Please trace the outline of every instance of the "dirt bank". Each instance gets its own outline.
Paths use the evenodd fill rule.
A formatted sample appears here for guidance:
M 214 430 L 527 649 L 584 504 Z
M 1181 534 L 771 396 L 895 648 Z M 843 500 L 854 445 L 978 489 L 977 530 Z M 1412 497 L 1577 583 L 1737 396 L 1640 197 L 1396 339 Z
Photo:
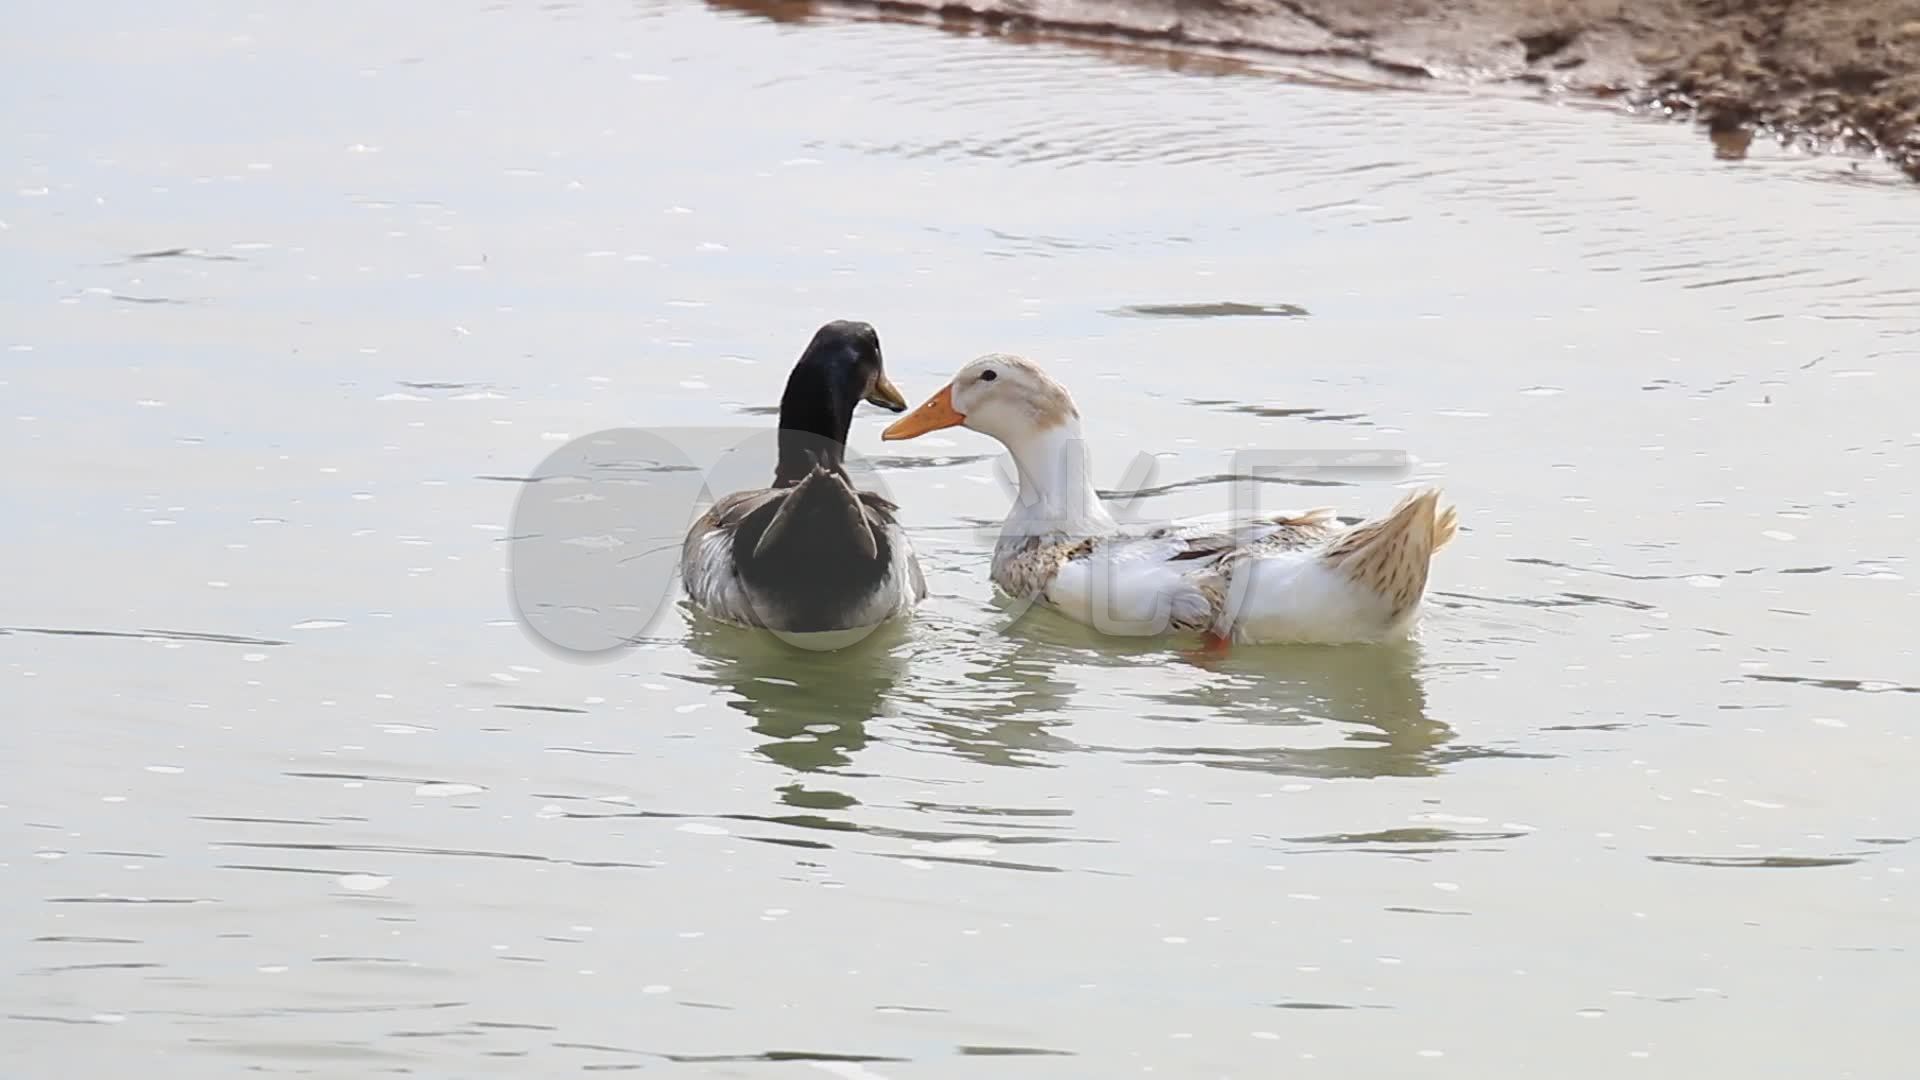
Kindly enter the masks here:
M 1721 156 L 1740 157 L 1756 131 L 1815 148 L 1875 151 L 1920 181 L 1920 0 L 931 0 L 853 0 L 845 5 L 1018 30 L 1056 30 L 1198 46 L 1359 61 L 1400 77 L 1533 82 L 1569 92 L 1603 95 L 1633 105 L 1661 107 L 1706 125 Z M 806 0 L 712 0 L 727 6 L 782 8 L 793 15 L 816 6 Z

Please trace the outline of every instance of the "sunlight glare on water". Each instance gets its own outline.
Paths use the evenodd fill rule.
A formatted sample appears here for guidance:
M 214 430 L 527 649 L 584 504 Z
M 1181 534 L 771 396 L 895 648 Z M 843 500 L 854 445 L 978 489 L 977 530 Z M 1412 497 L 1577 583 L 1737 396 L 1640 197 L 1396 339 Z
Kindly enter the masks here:
M 1920 936 L 1914 905 L 1913 566 L 1920 241 L 1911 190 L 1858 182 L 1837 162 L 1719 162 L 1685 129 L 1529 102 L 1335 88 L 1242 64 L 1159 65 L 1147 57 L 726 4 L 267 5 L 28 5 L 1 46 L 10 160 L 0 204 L 0 444 L 13 462 L 0 698 L 9 980 L 0 1009 L 0 1070 L 10 1076 L 311 1074 L 560 1075 L 585 1069 L 863 1076 L 1889 1076 Z M 979 352 L 1026 352 L 1072 387 L 1106 487 L 1144 453 L 1157 464 L 1138 516 L 1225 512 L 1234 451 L 1402 451 L 1459 506 L 1464 532 L 1437 560 L 1425 627 L 1406 647 L 1241 650 L 1215 667 L 1038 617 L 1003 632 L 985 575 L 991 532 L 1008 505 L 995 444 L 964 430 L 881 444 L 882 413 L 863 408 L 851 441 L 904 511 L 934 592 L 914 620 L 839 654 L 808 654 L 664 610 L 632 651 L 586 664 L 539 645 L 514 617 L 506 571 L 515 499 L 546 455 L 592 432 L 685 424 L 764 430 L 798 350 L 831 317 L 875 323 L 895 382 L 917 402 Z M 1386 482 L 1267 485 L 1273 508 L 1380 512 L 1400 493 Z

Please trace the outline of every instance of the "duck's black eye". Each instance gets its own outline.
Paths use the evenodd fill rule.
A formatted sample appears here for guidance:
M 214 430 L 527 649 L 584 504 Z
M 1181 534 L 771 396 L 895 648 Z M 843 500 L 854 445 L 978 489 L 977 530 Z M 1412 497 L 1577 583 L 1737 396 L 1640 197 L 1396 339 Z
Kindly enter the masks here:
M 990 369 L 983 372 L 979 379 L 984 382 L 990 382 L 997 379 L 997 372 Z

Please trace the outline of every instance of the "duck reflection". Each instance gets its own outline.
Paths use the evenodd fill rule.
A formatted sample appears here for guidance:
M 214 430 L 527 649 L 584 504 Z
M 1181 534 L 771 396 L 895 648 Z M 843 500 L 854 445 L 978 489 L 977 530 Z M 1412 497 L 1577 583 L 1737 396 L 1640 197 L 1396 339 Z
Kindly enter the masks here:
M 900 750 L 927 749 L 991 765 L 1031 765 L 1064 743 L 1046 735 L 1047 722 L 1030 717 L 1035 712 L 1059 715 L 1070 686 L 1050 678 L 1051 666 L 1034 667 L 1032 658 L 1003 654 L 984 672 L 965 670 L 949 677 L 955 636 L 936 619 L 909 625 L 886 625 L 861 642 L 833 653 L 794 649 L 761 632 L 735 629 L 700 620 L 689 623 L 687 641 L 700 669 L 681 678 L 723 690 L 726 705 L 751 717 L 753 731 L 768 738 L 756 752 L 797 776 L 776 790 L 782 803 L 800 812 L 742 816 L 820 833 L 849 833 L 914 844 L 964 844 L 1022 848 L 1070 842 L 1050 820 L 1063 810 L 908 801 L 911 812 L 940 818 L 938 829 L 888 823 L 888 815 L 901 807 L 869 807 L 859 815 L 844 813 L 862 805 L 853 795 L 827 786 L 829 777 L 861 778 L 852 762 L 873 741 L 868 724 L 885 716 L 890 727 L 885 738 Z M 915 849 L 912 858 L 1032 871 L 1058 871 L 1045 861 Z M 769 839 L 809 847 L 827 846 L 824 839 Z M 989 641 L 986 650 L 1019 653 L 1020 647 Z M 910 857 L 907 852 L 874 852 L 888 858 Z
M 1165 640 L 1114 638 L 1041 610 L 1027 611 L 1005 634 L 1026 644 L 1030 664 L 1039 653 L 1098 667 L 1153 667 L 1157 688 L 1132 694 L 1147 706 L 1142 715 L 1149 720 L 1190 723 L 1203 738 L 1232 745 L 1158 745 L 1131 752 L 1156 760 L 1188 760 L 1215 767 L 1300 776 L 1358 778 L 1430 776 L 1460 759 L 1493 754 L 1480 748 L 1452 746 L 1457 733 L 1428 713 L 1419 646 L 1413 642 L 1376 645 L 1242 647 L 1217 660 L 1190 662 Z M 1330 729 L 1341 732 L 1338 745 L 1271 745 L 1282 730 L 1298 732 L 1303 743 L 1324 736 Z
M 1448 747 L 1457 736 L 1448 725 L 1428 715 L 1425 688 L 1419 677 L 1421 651 L 1413 642 L 1371 646 L 1309 646 L 1277 651 L 1269 657 L 1236 658 L 1221 666 L 1218 678 L 1162 697 L 1167 704 L 1199 708 L 1270 729 L 1288 726 L 1304 729 L 1331 723 L 1345 729 L 1342 744 L 1324 746 L 1167 747 L 1156 751 L 1164 756 L 1187 757 L 1213 766 L 1297 775 L 1354 779 L 1432 776 L 1462 757 L 1483 756 L 1477 749 Z
M 1187 760 L 1211 767 L 1289 776 L 1350 779 L 1433 776 L 1460 760 L 1498 755 L 1498 751 L 1459 744 L 1453 728 L 1429 714 L 1419 644 L 1248 647 L 1200 664 L 1164 639 L 1114 638 L 1041 610 L 1031 610 L 997 634 L 947 624 L 936 616 L 884 627 L 857 644 L 835 652 L 801 651 L 754 632 L 697 622 L 689 627 L 688 645 L 701 664 L 688 680 L 725 689 L 726 704 L 751 718 L 762 756 L 802 777 L 780 793 L 784 803 L 818 811 L 857 805 L 853 796 L 815 786 L 822 775 L 851 775 L 854 758 L 874 740 L 868 725 L 882 716 L 892 717 L 889 738 L 902 749 L 931 750 L 981 764 L 1006 767 L 1059 767 L 1069 752 L 1121 753 L 1152 764 Z M 1108 747 L 1068 737 L 1065 730 L 1096 731 L 1100 689 L 1129 700 L 1130 712 L 1164 730 L 1187 724 L 1194 741 Z M 956 659 L 957 631 L 968 630 L 964 657 Z
M 936 618 L 923 618 L 917 627 L 888 623 L 854 646 L 828 653 L 788 647 L 764 634 L 694 619 L 689 623 L 687 645 L 700 660 L 700 670 L 682 677 L 732 692 L 725 704 L 752 717 L 754 731 L 771 739 L 756 749 L 769 760 L 802 774 L 842 771 L 872 740 L 868 725 L 891 708 L 910 728 L 903 743 L 931 743 L 965 758 L 986 764 L 1015 766 L 1047 764 L 1046 753 L 1075 748 L 1072 742 L 1048 733 L 1048 728 L 1065 722 L 1064 710 L 1074 685 L 1055 676 L 1052 650 L 1032 643 L 993 638 L 968 643 L 968 652 L 986 663 L 955 665 L 952 629 Z M 910 666 L 916 677 L 904 680 Z
M 840 772 L 871 742 L 867 722 L 880 715 L 887 697 L 906 671 L 906 628 L 888 623 L 857 643 L 836 651 L 815 651 L 792 647 L 764 633 L 721 625 L 705 620 L 691 620 L 686 644 L 699 660 L 699 670 L 682 676 L 689 681 L 727 690 L 723 703 L 751 717 L 753 731 L 768 738 L 756 751 L 778 765 L 803 775 Z M 784 802 L 809 809 L 839 809 L 858 803 L 851 795 L 797 784 L 780 790 Z
M 907 737 L 980 764 L 1019 767 L 1055 767 L 1059 753 L 1083 748 L 1057 731 L 1072 721 L 1067 708 L 1077 687 L 1058 675 L 1058 652 L 1042 643 L 987 636 L 968 642 L 969 663 L 954 665 L 950 660 L 919 674 L 910 691 L 901 694 L 903 715 L 913 723 Z M 952 647 L 942 649 L 951 657 Z

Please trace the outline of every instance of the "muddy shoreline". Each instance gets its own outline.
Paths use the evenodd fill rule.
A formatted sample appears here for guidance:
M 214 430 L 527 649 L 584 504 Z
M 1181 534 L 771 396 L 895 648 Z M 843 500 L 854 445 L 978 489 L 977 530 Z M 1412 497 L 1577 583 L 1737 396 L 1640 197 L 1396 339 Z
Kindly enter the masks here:
M 1044 0 L 836 0 L 710 0 L 718 6 L 748 8 L 779 18 L 800 18 L 822 9 L 865 10 L 1003 32 L 1056 33 L 1361 64 L 1393 80 L 1532 84 L 1558 92 L 1598 97 L 1696 122 L 1711 136 L 1718 156 L 1739 159 L 1756 134 L 1813 150 L 1876 154 L 1920 181 L 1920 0 Z

